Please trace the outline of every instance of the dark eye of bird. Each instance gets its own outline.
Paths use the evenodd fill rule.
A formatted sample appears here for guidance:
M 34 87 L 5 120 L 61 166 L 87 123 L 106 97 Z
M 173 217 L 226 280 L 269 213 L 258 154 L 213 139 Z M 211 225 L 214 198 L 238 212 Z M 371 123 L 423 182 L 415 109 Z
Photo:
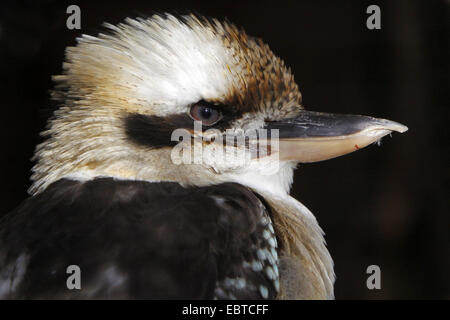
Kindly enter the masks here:
M 222 117 L 222 115 L 218 110 L 213 107 L 206 105 L 199 104 L 196 104 L 192 105 L 190 110 L 190 114 L 193 119 L 197 121 L 201 121 L 203 125 L 210 126 L 218 122 Z

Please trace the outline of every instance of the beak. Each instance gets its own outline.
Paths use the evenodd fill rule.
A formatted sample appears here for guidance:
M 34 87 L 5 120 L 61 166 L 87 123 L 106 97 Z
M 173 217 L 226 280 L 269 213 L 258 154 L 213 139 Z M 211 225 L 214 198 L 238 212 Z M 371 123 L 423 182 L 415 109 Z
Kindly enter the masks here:
M 305 163 L 321 161 L 333 158 L 355 151 L 379 140 L 384 136 L 394 131 L 402 133 L 408 130 L 406 126 L 389 120 L 373 118 L 368 116 L 322 113 L 318 112 L 302 111 L 300 115 L 294 118 L 267 123 L 266 129 L 279 129 L 279 156 L 280 160 L 294 160 Z

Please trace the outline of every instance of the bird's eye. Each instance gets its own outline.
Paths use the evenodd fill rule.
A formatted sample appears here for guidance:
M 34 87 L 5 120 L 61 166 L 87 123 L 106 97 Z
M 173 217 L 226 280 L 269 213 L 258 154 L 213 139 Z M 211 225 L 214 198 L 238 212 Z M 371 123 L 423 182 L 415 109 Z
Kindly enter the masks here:
M 222 117 L 222 115 L 218 110 L 213 107 L 207 105 L 199 104 L 195 104 L 191 106 L 190 113 L 190 114 L 193 119 L 197 121 L 201 121 L 203 125 L 210 126 L 218 122 Z

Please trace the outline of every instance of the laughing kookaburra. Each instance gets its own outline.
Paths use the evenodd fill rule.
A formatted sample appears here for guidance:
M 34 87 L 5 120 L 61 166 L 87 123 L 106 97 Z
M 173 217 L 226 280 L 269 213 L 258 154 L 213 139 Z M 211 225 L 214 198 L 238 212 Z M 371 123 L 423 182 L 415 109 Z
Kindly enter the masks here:
M 84 35 L 79 38 L 77 46 L 67 48 L 62 74 L 54 77 L 56 84 L 52 97 L 60 104 L 42 135 L 47 139 L 36 148 L 29 198 L 2 219 L 0 226 L 0 297 L 8 299 L 23 298 L 99 298 L 312 299 L 332 299 L 334 279 L 333 263 L 324 243 L 323 233 L 312 213 L 288 194 L 297 163 L 321 161 L 351 152 L 373 143 L 393 131 L 403 132 L 408 129 L 399 123 L 365 116 L 331 114 L 307 111 L 302 106 L 301 95 L 290 70 L 261 40 L 253 38 L 230 23 L 193 16 L 155 15 L 148 19 L 128 19 L 116 26 L 106 24 L 107 32 L 96 37 Z M 68 266 L 78 266 L 81 288 L 68 288 Z M 244 161 L 223 157 L 244 150 Z M 220 145 L 223 152 L 208 152 Z M 176 148 L 183 157 L 173 156 Z M 188 134 L 182 137 L 175 134 L 180 131 Z M 258 134 L 246 136 L 252 129 Z

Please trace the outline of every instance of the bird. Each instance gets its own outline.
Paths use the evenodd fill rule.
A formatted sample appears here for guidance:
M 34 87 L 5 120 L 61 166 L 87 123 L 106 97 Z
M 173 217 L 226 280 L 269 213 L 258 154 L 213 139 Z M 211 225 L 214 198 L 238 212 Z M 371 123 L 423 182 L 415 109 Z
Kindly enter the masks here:
M 355 151 L 378 141 L 391 132 L 405 132 L 408 127 L 396 122 L 367 116 L 326 113 L 306 110 L 292 71 L 261 39 L 250 36 L 230 22 L 197 15 L 156 14 L 148 17 L 128 18 L 116 25 L 104 23 L 104 31 L 95 36 L 82 34 L 74 47 L 67 47 L 61 74 L 52 77 L 55 83 L 51 96 L 58 105 L 42 134 L 43 142 L 36 147 L 28 197 L 15 209 L 5 215 L 0 222 L 0 299 L 334 299 L 335 276 L 332 258 L 325 245 L 324 234 L 312 212 L 290 195 L 294 170 L 299 164 L 326 160 Z M 218 145 L 229 154 L 240 150 L 249 151 L 244 161 L 221 161 L 219 153 L 205 152 Z M 80 287 L 68 287 L 69 265 L 80 269 Z M 256 139 L 245 136 L 244 143 L 237 143 L 239 135 L 250 131 L 270 132 L 270 139 Z M 175 149 L 185 152 L 189 161 L 177 161 Z M 176 129 L 185 133 L 183 141 L 174 139 Z M 196 147 L 203 151 L 195 158 Z M 222 144 L 230 136 L 233 143 Z M 179 149 L 188 145 L 195 149 Z

